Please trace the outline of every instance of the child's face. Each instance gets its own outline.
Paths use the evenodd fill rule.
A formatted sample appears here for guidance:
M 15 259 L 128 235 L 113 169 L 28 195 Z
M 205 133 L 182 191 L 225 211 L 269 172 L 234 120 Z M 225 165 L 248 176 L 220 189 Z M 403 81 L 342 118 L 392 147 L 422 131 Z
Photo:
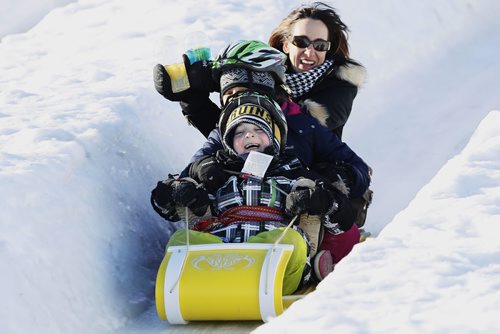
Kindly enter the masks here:
M 227 101 L 229 98 L 237 93 L 245 91 L 249 90 L 248 89 L 248 88 L 240 86 L 236 86 L 231 88 L 225 92 L 222 98 L 223 105 L 225 105 Z
M 235 130 L 233 140 L 233 149 L 239 154 L 249 153 L 250 151 L 254 151 L 263 152 L 266 147 L 270 146 L 270 142 L 269 138 L 264 130 L 254 124 L 248 123 L 243 122 L 238 125 Z

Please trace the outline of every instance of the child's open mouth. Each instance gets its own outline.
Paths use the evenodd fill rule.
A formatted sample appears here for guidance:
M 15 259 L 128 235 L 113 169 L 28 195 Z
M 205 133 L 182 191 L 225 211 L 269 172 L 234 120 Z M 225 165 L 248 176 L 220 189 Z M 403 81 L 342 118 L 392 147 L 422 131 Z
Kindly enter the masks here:
M 245 149 L 250 150 L 252 150 L 259 149 L 260 145 L 258 144 L 251 143 L 246 145 L 245 144 Z

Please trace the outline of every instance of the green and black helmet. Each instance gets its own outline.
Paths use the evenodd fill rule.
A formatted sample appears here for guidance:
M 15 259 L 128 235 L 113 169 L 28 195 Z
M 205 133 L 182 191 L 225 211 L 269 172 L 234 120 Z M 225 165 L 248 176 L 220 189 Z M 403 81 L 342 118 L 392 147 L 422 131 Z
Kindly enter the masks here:
M 221 71 L 233 67 L 245 67 L 253 71 L 266 72 L 272 73 L 279 84 L 286 83 L 285 74 L 286 69 L 285 64 L 287 57 L 285 54 L 263 42 L 255 40 L 241 40 L 230 44 L 221 51 L 216 58 L 212 66 L 213 71 L 220 74 Z
M 262 92 L 272 96 L 271 92 L 274 92 L 275 86 L 280 85 L 285 83 L 286 59 L 286 55 L 274 48 L 262 42 L 254 40 L 243 40 L 235 43 L 231 43 L 220 52 L 212 64 L 212 72 L 214 80 L 220 83 L 221 89 L 221 95 L 230 88 L 236 86 L 242 86 L 250 88 L 256 88 Z

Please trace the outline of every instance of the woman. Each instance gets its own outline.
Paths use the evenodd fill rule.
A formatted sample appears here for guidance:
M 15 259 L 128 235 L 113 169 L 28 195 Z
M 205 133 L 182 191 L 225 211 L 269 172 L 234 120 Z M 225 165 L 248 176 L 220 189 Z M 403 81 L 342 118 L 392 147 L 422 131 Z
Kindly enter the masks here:
M 333 8 L 321 2 L 316 2 L 310 5 L 301 6 L 291 12 L 272 33 L 269 41 L 270 45 L 288 55 L 287 64 L 286 83 L 291 90 L 291 94 L 294 101 L 304 106 L 310 114 L 326 126 L 341 139 L 344 126 L 350 115 L 354 98 L 366 75 L 364 67 L 349 57 L 349 46 L 347 41 L 348 29 Z M 372 200 L 373 194 L 372 190 L 367 190 L 361 197 L 351 199 L 356 212 L 356 225 L 361 227 L 365 224 L 367 210 Z
M 343 128 L 351 112 L 353 101 L 366 75 L 364 67 L 350 58 L 347 37 L 348 28 L 340 19 L 333 8 L 320 2 L 300 7 L 292 11 L 271 34 L 268 44 L 288 55 L 287 63 L 286 84 L 291 88 L 293 101 L 306 106 L 310 114 L 328 127 L 341 139 Z M 221 109 L 209 99 L 209 93 L 220 89 L 218 80 L 213 80 L 209 61 L 190 64 L 188 58 L 183 56 L 192 88 L 187 91 L 179 93 L 172 93 L 169 78 L 163 66 L 159 64 L 154 69 L 155 86 L 159 93 L 169 100 L 180 102 L 183 113 L 190 123 L 195 126 L 206 138 L 217 124 Z
M 269 45 L 283 52 L 288 55 L 287 64 L 286 82 L 291 90 L 293 101 L 306 105 L 310 113 L 328 127 L 341 139 L 343 128 L 351 112 L 352 105 L 358 89 L 365 79 L 365 70 L 363 66 L 349 58 L 349 48 L 347 40 L 348 29 L 333 8 L 321 2 L 316 2 L 311 5 L 302 6 L 292 11 L 271 34 Z

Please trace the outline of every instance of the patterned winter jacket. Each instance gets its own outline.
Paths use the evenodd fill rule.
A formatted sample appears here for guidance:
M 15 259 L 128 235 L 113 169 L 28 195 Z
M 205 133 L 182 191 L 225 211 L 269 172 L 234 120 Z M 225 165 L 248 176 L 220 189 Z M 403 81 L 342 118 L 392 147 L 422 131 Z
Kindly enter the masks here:
M 286 194 L 290 192 L 295 181 L 282 176 L 259 178 L 249 176 L 242 179 L 232 175 L 228 180 L 216 193 L 212 209 L 217 216 L 223 218 L 213 219 L 210 224 L 201 224 L 195 225 L 195 229 L 210 233 L 219 237 L 224 241 L 230 243 L 247 241 L 250 236 L 256 235 L 261 232 L 267 231 L 286 226 L 291 218 L 284 214 Z M 302 231 L 296 228 L 306 241 L 307 239 Z M 234 216 L 225 216 L 226 212 Z M 230 222 L 224 220 L 230 218 Z M 246 218 L 237 219 L 241 216 Z
M 267 231 L 286 226 L 292 218 L 284 214 L 287 194 L 291 192 L 295 184 L 299 178 L 288 178 L 284 176 L 267 176 L 263 179 L 251 176 L 240 177 L 233 175 L 217 190 L 212 201 L 212 212 L 217 218 L 211 218 L 201 221 L 194 225 L 193 229 L 210 233 L 219 237 L 225 242 L 246 242 L 248 238 L 261 232 Z M 332 207 L 337 208 L 331 213 L 321 217 L 322 224 L 331 234 L 340 234 L 352 227 L 352 219 L 343 220 L 344 214 L 336 210 L 347 210 L 339 203 L 332 203 Z M 280 165 L 273 173 L 281 174 L 290 168 L 297 170 L 302 174 L 309 176 L 302 168 L 298 168 L 293 164 Z M 304 231 L 295 225 L 291 227 L 300 233 L 309 245 L 309 241 Z M 298 175 L 297 172 L 292 172 L 287 175 Z

